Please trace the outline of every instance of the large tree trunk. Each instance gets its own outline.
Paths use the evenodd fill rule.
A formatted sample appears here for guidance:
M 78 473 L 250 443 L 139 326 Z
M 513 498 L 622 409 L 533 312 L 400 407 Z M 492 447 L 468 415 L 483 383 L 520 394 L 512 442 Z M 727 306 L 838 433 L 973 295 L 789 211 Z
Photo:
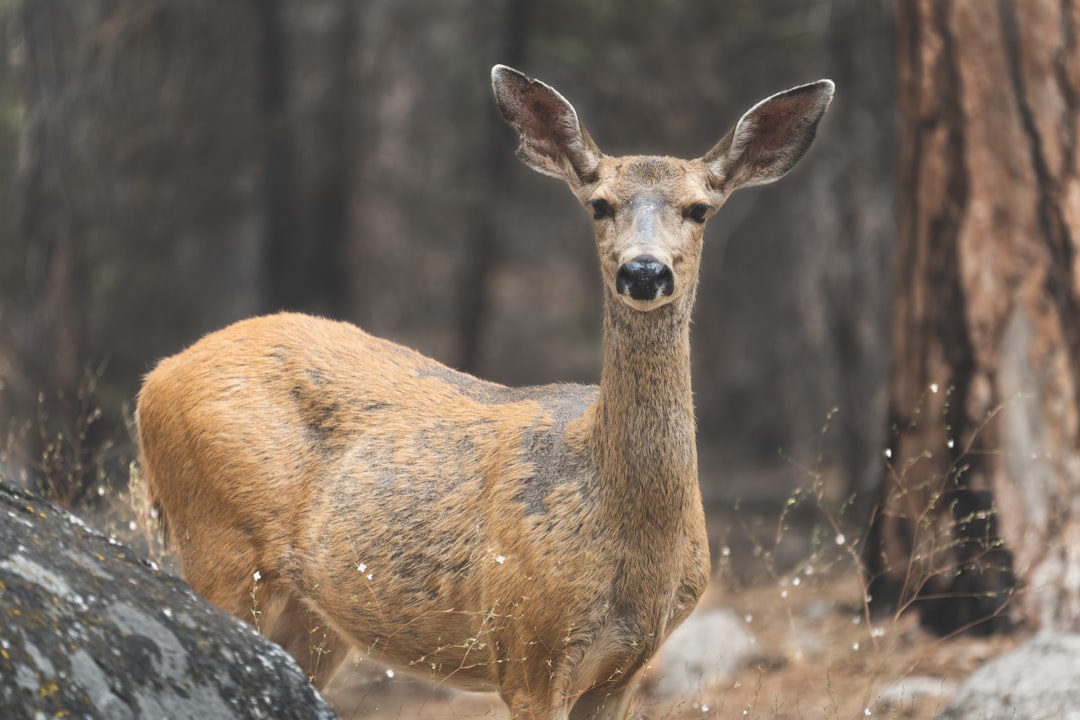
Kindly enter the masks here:
M 1080 462 L 1077 413 L 1080 405 L 1080 271 L 1076 256 L 1080 219 L 1077 137 L 1080 82 L 1077 10 L 1071 0 L 1002 0 L 998 2 L 898 1 L 900 140 L 900 228 L 893 323 L 886 489 L 866 548 L 872 603 L 896 609 L 918 606 L 923 624 L 944 634 L 969 628 L 992 632 L 1018 622 L 1055 628 L 1080 628 Z

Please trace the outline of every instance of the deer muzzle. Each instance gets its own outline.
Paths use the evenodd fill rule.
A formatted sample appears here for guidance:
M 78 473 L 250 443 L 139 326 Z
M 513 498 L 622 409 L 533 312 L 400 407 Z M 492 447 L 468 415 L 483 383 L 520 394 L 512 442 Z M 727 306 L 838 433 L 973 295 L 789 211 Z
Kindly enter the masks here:
M 670 268 L 650 255 L 641 255 L 623 264 L 616 273 L 616 291 L 637 301 L 650 301 L 662 296 L 671 296 L 674 291 L 674 276 Z

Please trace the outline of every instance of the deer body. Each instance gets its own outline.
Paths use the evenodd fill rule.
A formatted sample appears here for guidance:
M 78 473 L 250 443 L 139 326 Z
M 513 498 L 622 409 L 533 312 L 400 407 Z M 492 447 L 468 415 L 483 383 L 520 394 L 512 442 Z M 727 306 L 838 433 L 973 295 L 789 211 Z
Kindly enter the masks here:
M 289 650 L 321 688 L 354 646 L 374 658 L 469 689 L 496 689 L 517 718 L 625 717 L 639 672 L 666 637 L 692 610 L 707 583 L 710 559 L 697 473 L 689 336 L 704 220 L 734 188 L 782 176 L 805 150 L 831 94 L 831 83 L 804 86 L 759 103 L 708 156 L 694 161 L 645 156 L 610 158 L 598 152 L 568 102 L 547 86 L 498 65 L 492 78 L 502 113 L 522 137 L 519 155 L 536 170 L 564 178 L 594 215 L 603 276 L 605 358 L 599 387 L 574 385 L 509 388 L 474 378 L 350 325 L 298 314 L 280 314 L 235 323 L 160 364 L 145 380 L 137 410 L 142 467 L 189 584 L 211 601 L 254 624 Z

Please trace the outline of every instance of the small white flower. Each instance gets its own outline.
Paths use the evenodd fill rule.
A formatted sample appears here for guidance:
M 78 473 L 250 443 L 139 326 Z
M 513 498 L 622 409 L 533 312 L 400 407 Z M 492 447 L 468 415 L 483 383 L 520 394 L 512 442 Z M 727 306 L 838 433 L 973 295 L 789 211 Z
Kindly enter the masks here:
M 504 564 L 506 559 L 504 555 L 499 554 L 495 559 L 496 562 L 500 564 Z
M 392 679 L 395 675 L 395 673 L 393 669 L 386 669 L 385 673 L 387 677 Z
M 838 533 L 835 538 L 835 543 L 840 546 L 844 545 L 847 541 L 843 533 Z
M 357 570 L 362 573 L 367 569 L 367 564 L 362 562 L 357 565 Z
M 257 570 L 253 574 L 253 579 L 256 583 L 260 581 L 261 579 L 261 572 Z

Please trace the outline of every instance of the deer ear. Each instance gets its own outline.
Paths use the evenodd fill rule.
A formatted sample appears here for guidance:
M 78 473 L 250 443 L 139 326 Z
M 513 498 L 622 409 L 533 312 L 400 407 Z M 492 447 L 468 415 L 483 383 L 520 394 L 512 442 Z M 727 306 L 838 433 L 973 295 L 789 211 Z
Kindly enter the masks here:
M 818 124 L 828 107 L 834 93 L 834 83 L 829 80 L 822 80 L 787 90 L 760 101 L 743 115 L 735 126 L 703 159 L 709 169 L 711 185 L 727 194 L 739 188 L 770 183 L 785 175 L 803 156 L 813 141 Z
M 567 100 L 551 87 L 537 80 L 533 80 L 518 71 L 503 65 L 496 65 L 492 70 L 492 84 L 498 106 L 503 117 L 520 135 L 520 144 L 516 154 L 522 161 L 538 172 L 566 180 L 573 188 L 594 181 L 602 154 L 580 123 L 576 112 Z

